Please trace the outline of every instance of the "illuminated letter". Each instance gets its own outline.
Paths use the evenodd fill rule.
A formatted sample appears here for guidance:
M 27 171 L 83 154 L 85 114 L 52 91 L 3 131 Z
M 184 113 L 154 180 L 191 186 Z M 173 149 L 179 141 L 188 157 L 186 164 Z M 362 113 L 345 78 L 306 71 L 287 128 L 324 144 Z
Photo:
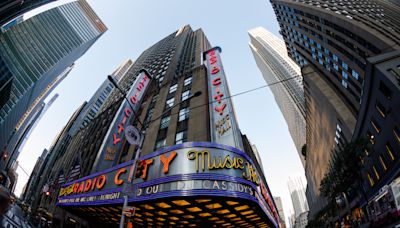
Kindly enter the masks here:
M 176 157 L 177 154 L 174 150 L 169 156 L 170 157 L 166 158 L 163 153 L 160 157 L 160 160 L 163 164 L 163 171 L 164 173 L 168 173 L 169 169 L 169 165 L 172 160 Z
M 79 183 L 76 183 L 74 184 L 73 193 L 77 193 L 77 191 L 79 187 Z
M 130 99 L 130 101 L 134 104 L 136 104 L 137 100 L 138 99 L 134 96 L 133 95 Z
M 222 168 L 225 168 L 229 169 L 233 167 L 233 165 L 229 155 L 228 154 L 225 158 L 224 163 L 223 162 Z
M 246 175 L 246 171 L 242 173 L 244 178 L 257 184 L 258 186 L 260 183 L 260 182 L 257 176 L 257 174 L 254 167 L 248 162 L 246 162 L 247 171 L 248 175 Z
M 196 168 L 196 172 L 200 171 L 199 170 L 199 155 L 203 157 L 201 157 L 202 167 L 202 171 L 206 170 L 205 169 L 205 157 L 207 154 L 208 160 L 208 166 L 210 166 L 210 159 L 208 151 L 205 150 L 200 152 L 198 151 L 192 150 L 187 153 L 187 155 L 189 160 L 195 160 Z
M 133 110 L 131 110 L 128 108 L 127 107 L 124 111 L 126 117 L 129 117 L 132 111 Z
M 209 162 L 208 167 L 209 170 L 214 169 L 218 169 L 223 168 L 222 165 L 222 158 L 220 155 L 218 158 L 218 164 L 217 162 L 217 158 L 215 157 L 213 158 L 213 162 L 211 165 Z
M 218 107 L 217 105 L 214 109 L 216 110 L 214 111 L 216 111 L 221 115 L 223 115 L 223 112 L 226 106 L 226 104 L 222 104 L 224 105 Z
M 153 159 L 150 159 L 142 161 L 141 167 L 142 165 L 143 167 L 143 173 L 141 177 L 142 179 L 146 179 L 147 177 L 147 170 L 149 164 L 150 166 L 153 162 Z
M 221 78 L 215 78 L 212 82 L 213 85 L 216 86 L 221 84 L 221 80 L 220 82 Z
M 217 61 L 217 57 L 215 56 L 211 56 L 210 58 L 210 62 L 211 64 L 215 64 Z
M 83 192 L 84 188 L 84 184 L 85 182 L 84 181 L 80 183 L 79 187 L 77 192 L 79 193 Z
M 214 66 L 211 71 L 211 75 L 212 73 L 213 75 L 218 73 L 220 70 L 217 66 Z
M 89 178 L 86 182 L 84 189 L 84 192 L 86 192 L 90 190 L 91 184 L 92 182 Z
M 127 171 L 126 168 L 123 168 L 119 170 L 118 171 L 115 176 L 114 181 L 114 182 L 117 186 L 121 185 L 124 181 L 119 179 L 119 177 L 121 174 L 126 172 Z
M 94 189 L 96 182 L 97 178 L 95 177 L 92 182 L 91 190 L 95 190 Z
M 115 145 L 119 142 L 122 140 L 119 138 L 118 139 L 115 133 L 113 135 L 113 144 Z
M 101 189 L 103 188 L 106 181 L 106 177 L 104 174 L 102 175 L 98 178 L 96 185 L 96 188 L 100 190 Z
M 214 99 L 218 101 L 218 103 L 221 103 L 221 97 L 225 96 L 224 95 L 220 93 L 216 95 L 215 94 Z
M 120 134 L 123 130 L 124 132 L 124 127 L 120 124 L 118 124 L 118 134 Z

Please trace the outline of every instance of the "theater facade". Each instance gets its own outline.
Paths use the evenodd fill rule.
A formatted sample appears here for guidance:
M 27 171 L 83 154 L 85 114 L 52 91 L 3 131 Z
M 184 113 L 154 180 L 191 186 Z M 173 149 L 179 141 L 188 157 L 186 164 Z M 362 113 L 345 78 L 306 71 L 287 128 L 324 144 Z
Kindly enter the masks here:
M 58 199 L 58 205 L 79 215 L 88 220 L 101 223 L 118 224 L 120 218 L 124 195 L 128 196 L 129 206 L 134 206 L 136 210 L 132 220 L 135 224 L 145 226 L 151 225 L 168 226 L 201 226 L 205 224 L 218 225 L 225 227 L 278 227 L 278 221 L 277 212 L 265 183 L 256 170 L 254 163 L 247 154 L 233 147 L 210 142 L 189 142 L 165 148 L 139 158 L 137 170 L 134 180 L 129 182 L 128 177 L 134 163 L 130 161 L 66 184 L 61 189 Z

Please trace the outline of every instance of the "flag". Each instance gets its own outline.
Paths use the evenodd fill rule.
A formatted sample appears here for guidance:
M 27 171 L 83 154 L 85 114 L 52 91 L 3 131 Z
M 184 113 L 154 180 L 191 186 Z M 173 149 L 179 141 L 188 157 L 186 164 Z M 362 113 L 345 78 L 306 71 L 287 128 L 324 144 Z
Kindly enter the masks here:
M 59 172 L 58 179 L 58 184 L 61 184 L 65 183 L 65 179 L 66 181 L 63 170 L 62 168 Z
M 47 183 L 43 186 L 42 191 L 43 192 L 47 192 L 49 189 L 49 184 Z
M 66 182 L 70 182 L 76 179 L 78 179 L 81 170 L 80 169 L 80 161 L 79 157 L 77 157 L 74 162 L 69 172 L 68 181 Z

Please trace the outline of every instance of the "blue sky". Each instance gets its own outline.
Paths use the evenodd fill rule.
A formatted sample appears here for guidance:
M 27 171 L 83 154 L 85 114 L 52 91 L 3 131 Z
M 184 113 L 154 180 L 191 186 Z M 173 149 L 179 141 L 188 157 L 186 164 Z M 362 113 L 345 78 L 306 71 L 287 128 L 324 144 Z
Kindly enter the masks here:
M 173 0 L 165 1 L 149 0 L 143 1 L 121 0 L 110 1 L 102 0 L 87 0 L 109 29 L 76 64 L 75 68 L 67 77 L 53 92 L 61 95 L 43 117 L 29 139 L 19 158 L 20 165 L 30 173 L 38 157 L 44 148 L 48 148 L 58 133 L 66 123 L 72 114 L 85 100 L 89 100 L 91 96 L 111 72 L 125 60 L 129 58 L 135 60 L 142 52 L 153 44 L 186 24 L 190 24 L 193 30 L 202 28 L 212 45 L 222 47 L 222 52 L 221 56 L 231 93 L 234 94 L 266 84 L 258 68 L 248 45 L 249 39 L 247 32 L 251 28 L 262 26 L 279 36 L 279 28 L 272 8 L 268 0 L 235 1 L 225 0 L 211 0 L 195 1 Z M 273 195 L 282 197 L 286 217 L 293 210 L 287 186 L 287 180 L 289 176 L 303 173 L 301 164 L 295 148 L 282 115 L 269 89 L 262 89 L 233 98 L 236 113 L 241 130 L 257 147 L 262 158 L 265 174 Z M 22 189 L 28 178 L 23 172 L 19 171 L 19 180 L 16 191 L 17 196 Z

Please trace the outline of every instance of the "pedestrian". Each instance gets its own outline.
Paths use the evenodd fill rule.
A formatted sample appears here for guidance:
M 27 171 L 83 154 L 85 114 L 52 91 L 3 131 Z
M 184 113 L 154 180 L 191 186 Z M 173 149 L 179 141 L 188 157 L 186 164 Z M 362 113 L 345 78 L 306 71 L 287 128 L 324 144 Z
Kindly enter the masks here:
M 6 213 L 11 201 L 10 193 L 8 189 L 3 186 L 0 185 L 0 225 L 2 225 L 3 221 L 4 214 Z

